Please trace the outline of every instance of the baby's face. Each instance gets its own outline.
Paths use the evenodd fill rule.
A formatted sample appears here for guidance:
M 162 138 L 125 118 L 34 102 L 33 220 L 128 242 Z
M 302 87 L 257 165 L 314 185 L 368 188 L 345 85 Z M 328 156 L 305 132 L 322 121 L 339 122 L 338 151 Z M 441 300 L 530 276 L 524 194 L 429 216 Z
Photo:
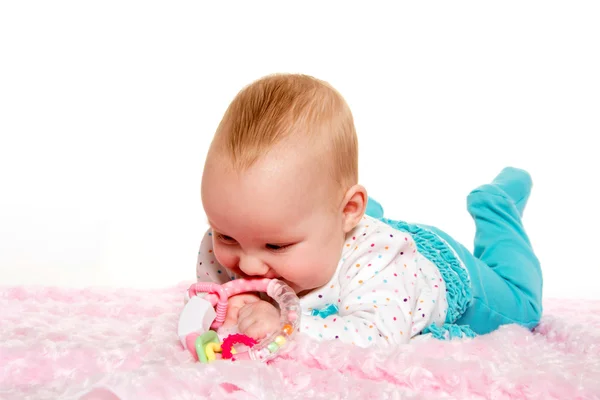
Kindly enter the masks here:
M 210 154 L 204 172 L 202 186 L 202 197 L 204 209 L 213 230 L 213 245 L 215 256 L 221 265 L 244 277 L 280 278 L 299 293 L 322 286 L 330 280 L 337 267 L 345 238 L 342 210 L 337 210 L 338 205 L 331 184 L 311 158 L 293 151 L 279 151 L 262 159 L 247 171 L 238 173 L 230 170 L 226 161 L 218 156 Z

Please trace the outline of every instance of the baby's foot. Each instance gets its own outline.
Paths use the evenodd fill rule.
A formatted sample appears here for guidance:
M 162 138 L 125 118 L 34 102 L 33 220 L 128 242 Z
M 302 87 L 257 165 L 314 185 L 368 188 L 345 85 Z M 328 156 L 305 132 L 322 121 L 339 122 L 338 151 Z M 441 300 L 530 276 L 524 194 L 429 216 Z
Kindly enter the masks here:
M 506 166 L 490 184 L 485 184 L 472 191 L 468 198 L 468 204 L 472 205 L 480 201 L 483 198 L 477 194 L 485 193 L 501 196 L 512 202 L 520 215 L 522 216 L 524 210 L 531 192 L 532 184 L 532 179 L 527 171 L 520 169 Z
M 518 211 L 522 215 L 530 195 L 533 183 L 530 174 L 525 170 L 512 167 L 505 167 L 493 181 L 492 184 L 497 186 L 505 192 L 514 203 Z

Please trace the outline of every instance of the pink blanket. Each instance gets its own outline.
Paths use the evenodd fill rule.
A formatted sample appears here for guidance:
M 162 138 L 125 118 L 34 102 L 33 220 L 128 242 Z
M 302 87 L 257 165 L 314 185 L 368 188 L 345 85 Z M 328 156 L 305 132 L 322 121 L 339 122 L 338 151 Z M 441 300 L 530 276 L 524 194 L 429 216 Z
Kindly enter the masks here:
M 102 289 L 75 290 L 40 287 L 0 288 L 0 399 L 70 399 L 91 398 L 101 394 L 116 399 L 202 399 L 206 398 L 241 399 L 354 399 L 418 398 L 499 399 L 519 398 L 540 399 L 600 399 L 600 301 L 546 300 L 543 322 L 533 333 L 515 326 L 507 326 L 491 334 L 477 338 L 445 342 L 425 338 L 391 351 L 360 349 L 338 343 L 318 343 L 300 335 L 286 354 L 270 363 L 221 361 L 206 365 L 193 362 L 190 354 L 182 348 L 176 336 L 177 322 L 187 284 L 162 290 L 124 290 Z

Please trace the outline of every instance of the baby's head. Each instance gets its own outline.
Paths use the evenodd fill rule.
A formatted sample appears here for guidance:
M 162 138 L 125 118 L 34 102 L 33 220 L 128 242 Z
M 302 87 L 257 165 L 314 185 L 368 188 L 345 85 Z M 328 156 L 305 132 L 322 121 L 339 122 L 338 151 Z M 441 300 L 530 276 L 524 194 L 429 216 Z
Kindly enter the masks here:
M 265 77 L 244 88 L 231 103 L 218 128 L 208 153 L 202 179 L 202 200 L 204 209 L 213 231 L 214 253 L 220 264 L 245 277 L 281 278 L 299 293 L 322 286 L 330 280 L 338 264 L 346 234 L 358 224 L 364 214 L 367 198 L 366 190 L 358 184 L 358 156 L 357 139 L 352 115 L 348 106 L 340 94 L 327 83 L 305 75 L 282 74 Z

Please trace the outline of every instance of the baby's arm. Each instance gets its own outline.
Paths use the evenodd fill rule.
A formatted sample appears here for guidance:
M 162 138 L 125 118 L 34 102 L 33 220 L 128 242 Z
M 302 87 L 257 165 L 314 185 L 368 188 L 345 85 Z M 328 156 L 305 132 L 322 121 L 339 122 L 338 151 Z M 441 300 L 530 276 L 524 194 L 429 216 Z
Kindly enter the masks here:
M 346 255 L 339 272 L 338 281 L 341 290 L 336 304 L 338 312 L 325 318 L 318 316 L 306 316 L 302 318 L 301 331 L 320 340 L 336 339 L 363 347 L 407 343 L 433 321 L 443 321 L 445 310 L 439 300 L 445 297 L 444 288 L 436 284 L 438 277 L 430 273 L 424 265 L 429 262 L 417 252 L 411 236 L 399 233 L 382 232 L 369 235 L 364 241 L 357 240 L 353 242 L 355 250 Z M 323 298 L 328 298 L 327 289 L 323 289 Z
M 232 272 L 220 265 L 213 252 L 212 229 L 209 228 L 202 239 L 198 254 L 196 269 L 196 273 L 197 281 L 202 282 L 213 282 L 221 284 L 225 283 L 235 278 Z
M 319 340 L 331 340 L 336 339 L 362 347 L 369 347 L 374 345 L 382 347 L 387 346 L 392 343 L 407 343 L 410 339 L 410 321 L 403 312 L 393 312 L 394 305 L 381 304 L 379 311 L 373 312 L 373 303 L 361 302 L 342 301 L 339 306 L 340 313 L 323 318 L 319 316 L 303 317 L 301 325 L 301 331 Z M 377 303 L 386 300 L 378 297 Z

